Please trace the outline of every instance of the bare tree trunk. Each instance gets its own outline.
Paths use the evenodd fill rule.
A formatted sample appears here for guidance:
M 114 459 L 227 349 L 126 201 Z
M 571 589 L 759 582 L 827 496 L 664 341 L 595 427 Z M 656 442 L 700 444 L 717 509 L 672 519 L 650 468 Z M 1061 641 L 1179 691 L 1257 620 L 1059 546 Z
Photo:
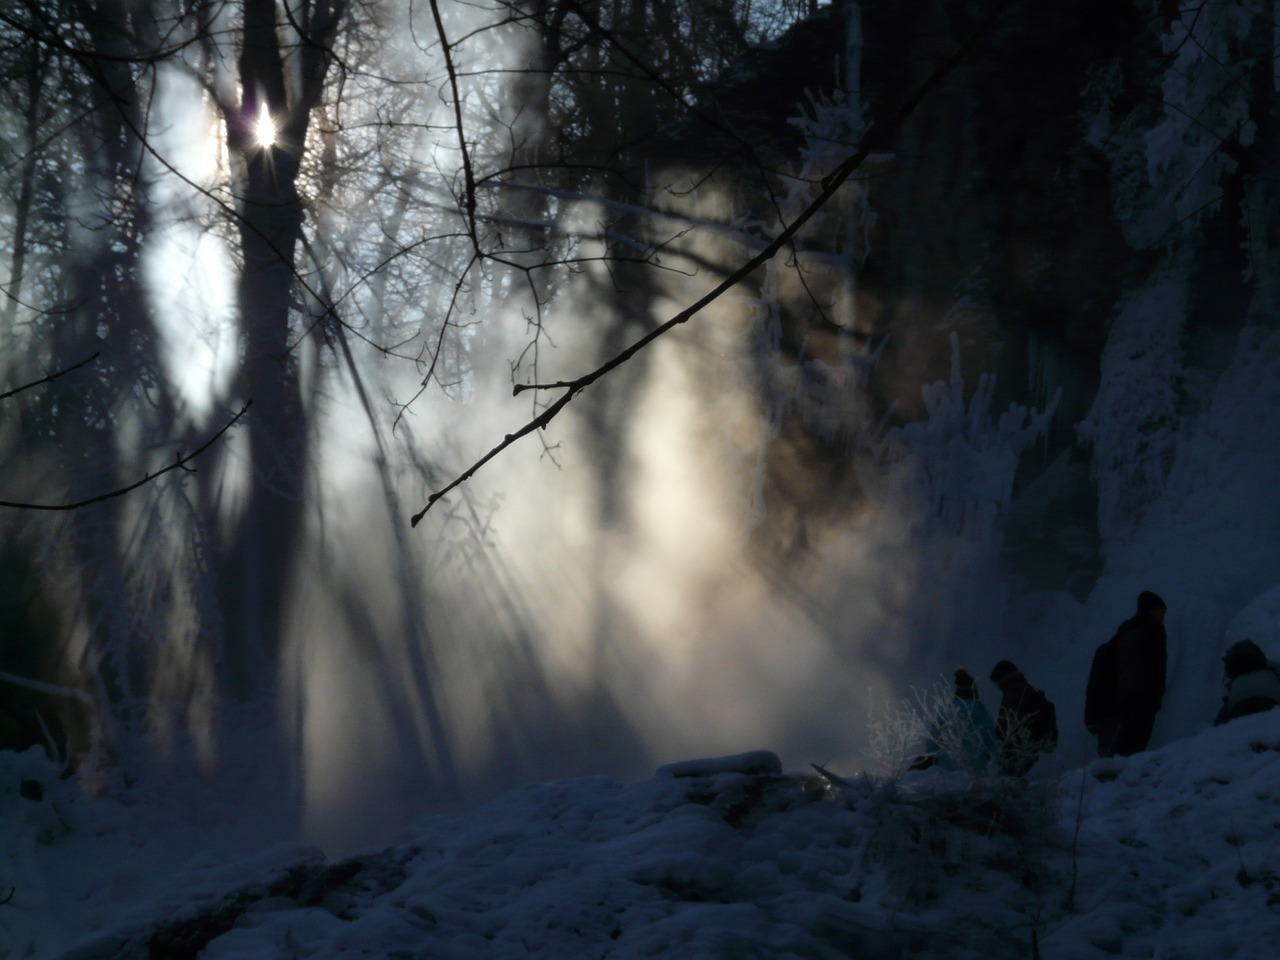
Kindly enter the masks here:
M 238 187 L 242 263 L 237 292 L 244 354 L 241 382 L 244 395 L 255 403 L 249 427 L 252 472 L 248 502 L 222 578 L 227 640 L 224 668 L 230 691 L 241 700 L 275 691 L 305 498 L 306 469 L 311 445 L 297 362 L 291 351 L 290 315 L 304 211 L 295 185 L 304 154 L 311 110 L 318 105 L 331 39 L 344 4 L 321 1 L 294 7 L 290 25 L 277 24 L 275 0 L 244 0 L 244 40 L 239 61 L 242 101 L 227 124 L 229 148 L 243 162 Z M 310 36 L 293 38 L 302 59 L 300 77 L 286 83 L 281 32 L 309 28 Z M 264 108 L 278 130 L 274 145 L 259 144 L 253 130 Z
M 82 151 L 91 187 L 102 199 L 119 196 L 119 184 L 130 184 L 126 202 L 97 201 L 78 216 L 79 239 L 70 240 L 75 259 L 68 276 L 71 309 L 54 336 L 56 354 L 69 362 L 95 350 L 100 354 L 86 388 L 73 396 L 62 383 L 52 402 L 81 420 L 80 429 L 69 429 L 79 467 L 72 472 L 73 498 L 100 490 L 103 478 L 114 478 L 138 466 L 120 443 L 125 425 L 133 426 L 136 418 L 146 419 L 143 429 L 172 423 L 171 399 L 164 389 L 147 390 L 147 403 L 138 405 L 138 392 L 159 383 L 155 341 L 140 280 L 142 243 L 151 225 L 143 171 L 144 102 L 148 91 L 129 73 L 128 60 L 142 55 L 136 36 L 129 33 L 123 5 L 116 0 L 76 6 L 93 50 L 81 59 L 90 83 L 83 93 L 98 104 L 83 132 Z M 143 762 L 140 740 L 153 663 L 149 622 L 164 621 L 163 610 L 139 610 L 137 585 L 126 572 L 135 535 L 122 502 L 114 500 L 77 513 L 71 518 L 72 546 L 82 578 L 82 613 L 88 625 L 85 672 L 95 676 L 100 710 L 127 776 L 136 774 Z
M 30 49 L 30 66 L 25 78 L 28 91 L 28 98 L 24 115 L 24 134 L 18 148 L 24 151 L 21 170 L 19 192 L 15 202 L 13 244 L 11 255 L 10 276 L 3 316 L 0 320 L 6 340 L 4 354 L 10 357 L 19 303 L 23 292 L 23 280 L 26 264 L 28 225 L 33 197 L 35 173 L 39 155 L 36 144 L 39 133 L 39 117 L 45 65 L 38 47 Z

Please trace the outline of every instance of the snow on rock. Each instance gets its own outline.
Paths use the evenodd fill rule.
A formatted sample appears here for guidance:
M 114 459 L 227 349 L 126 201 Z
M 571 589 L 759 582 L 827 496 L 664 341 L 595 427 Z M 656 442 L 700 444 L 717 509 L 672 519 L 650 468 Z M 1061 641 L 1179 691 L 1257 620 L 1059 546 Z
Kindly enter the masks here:
M 319 850 L 286 842 L 289 827 L 271 811 L 271 783 L 237 782 L 203 796 L 188 783 L 174 781 L 105 794 L 49 761 L 43 750 L 34 747 L 22 753 L 0 752 L 0 959 L 32 957 L 45 960 L 86 939 L 115 930 L 134 930 L 216 901 L 232 891 L 308 862 L 323 863 Z
M 1133 758 L 1104 759 L 1050 781 L 970 780 L 962 775 L 924 776 L 896 782 L 851 775 L 842 789 L 819 777 L 781 773 L 766 751 L 668 766 L 653 779 L 626 786 L 603 777 L 528 786 L 460 818 L 428 818 L 394 847 L 331 863 L 298 848 L 192 875 L 175 872 L 164 896 L 133 905 L 128 917 L 70 947 L 61 960 L 118 960 L 154 956 L 233 960 L 293 957 L 478 958 L 832 958 L 867 957 L 1026 958 L 1077 960 L 1112 957 L 1269 959 L 1280 920 L 1280 720 L 1279 711 L 1247 718 Z M 52 842 L 76 847 L 74 831 Z
M 1099 495 L 1098 524 L 1105 542 L 1122 541 L 1131 535 L 1147 506 L 1161 494 L 1175 457 L 1178 435 L 1178 383 L 1183 374 L 1181 337 L 1186 317 L 1187 284 L 1164 279 L 1130 296 L 1114 321 L 1101 360 L 1101 381 L 1090 413 L 1075 427 L 1082 441 L 1092 448 L 1094 477 Z
M 657 777 L 703 777 L 726 773 L 759 774 L 782 774 L 782 766 L 779 757 L 771 751 L 759 750 L 724 757 L 682 761 L 662 766 L 657 771 Z

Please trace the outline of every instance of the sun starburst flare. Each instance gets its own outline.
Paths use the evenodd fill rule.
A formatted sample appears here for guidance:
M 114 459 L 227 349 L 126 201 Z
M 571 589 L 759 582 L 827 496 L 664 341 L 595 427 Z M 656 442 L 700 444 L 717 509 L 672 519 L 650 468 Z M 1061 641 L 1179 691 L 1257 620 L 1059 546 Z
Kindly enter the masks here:
M 265 104 L 260 107 L 259 115 L 255 123 L 254 132 L 256 141 L 261 148 L 266 149 L 270 148 L 275 144 L 277 132 L 275 124 Z

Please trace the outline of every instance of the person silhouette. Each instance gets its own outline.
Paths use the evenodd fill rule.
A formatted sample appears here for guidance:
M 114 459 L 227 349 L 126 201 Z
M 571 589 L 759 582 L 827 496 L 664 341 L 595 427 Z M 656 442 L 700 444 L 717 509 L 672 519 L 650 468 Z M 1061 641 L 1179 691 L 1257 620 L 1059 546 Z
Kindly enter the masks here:
M 1085 725 L 1097 739 L 1099 757 L 1128 756 L 1146 749 L 1166 690 L 1167 638 L 1164 623 L 1167 607 L 1163 599 L 1152 591 L 1142 591 L 1137 600 L 1137 613 L 1119 626 L 1114 636 L 1098 648 L 1092 662 L 1085 697 Z

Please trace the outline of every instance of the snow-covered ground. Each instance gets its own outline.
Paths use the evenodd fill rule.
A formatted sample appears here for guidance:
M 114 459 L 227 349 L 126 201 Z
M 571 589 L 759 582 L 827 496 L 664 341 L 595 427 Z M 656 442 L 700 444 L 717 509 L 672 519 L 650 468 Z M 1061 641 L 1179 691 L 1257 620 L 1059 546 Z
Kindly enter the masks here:
M 208 958 L 732 957 L 1159 958 L 1275 958 L 1280 948 L 1280 710 L 1210 729 L 1218 705 L 1221 650 L 1246 635 L 1280 656 L 1280 588 L 1276 588 L 1276 390 L 1280 337 L 1242 338 L 1241 360 L 1182 434 L 1167 483 L 1131 532 L 1108 543 L 1106 572 L 1085 604 L 1059 593 L 1026 599 L 1044 606 L 1039 622 L 1022 612 L 1010 618 L 1031 629 L 1010 652 L 1057 704 L 1063 741 L 1028 785 L 916 774 L 899 781 L 860 776 L 848 756 L 835 762 L 851 785 L 833 788 L 807 769 L 805 756 L 745 773 L 737 762 L 670 767 L 639 783 L 598 778 L 529 785 L 459 817 L 423 819 L 392 845 L 340 860 L 296 843 L 299 819 L 288 810 L 290 786 L 249 771 L 211 783 L 151 784 L 90 795 L 81 776 L 61 779 L 40 750 L 0 755 L 0 958 Z M 1170 687 L 1150 752 L 1125 760 L 1092 761 L 1079 713 L 1091 650 L 1127 615 L 1138 591 L 1149 587 L 1169 600 Z M 375 790 L 367 809 L 382 810 Z
M 1280 716 L 1280 710 L 1233 722 L 1128 759 L 1102 760 L 1051 778 L 973 783 L 962 775 L 911 774 L 898 782 L 853 775 L 836 787 L 809 771 L 784 772 L 770 753 L 673 765 L 636 784 L 593 778 L 526 786 L 462 817 L 426 819 L 391 847 L 332 862 L 315 849 L 285 844 L 249 851 L 250 837 L 231 838 L 232 817 L 202 825 L 198 809 L 140 800 L 133 806 L 79 794 L 74 780 L 60 780 L 38 751 L 0 756 L 0 957 L 201 957 L 211 960 L 319 957 L 454 958 L 487 957 L 806 957 L 1272 958 L 1280 928 Z
M 1042 597 L 1043 616 L 1011 618 L 1036 627 L 1010 653 L 1057 704 L 1063 740 L 1027 786 L 916 774 L 897 782 L 860 776 L 848 756 L 834 762 L 852 786 L 832 789 L 792 753 L 782 767 L 742 772 L 736 763 L 668 767 L 650 779 L 627 784 L 599 778 L 530 785 L 461 816 L 423 819 L 391 846 L 336 861 L 297 843 L 298 817 L 288 809 L 290 786 L 249 770 L 213 783 L 155 783 L 90 795 L 81 776 L 61 779 L 40 750 L 0 755 L 0 958 L 209 958 L 731 957 L 1160 958 L 1271 960 L 1280 948 L 1280 710 L 1210 729 L 1218 705 L 1221 650 L 1246 635 L 1280 656 L 1280 588 L 1276 588 L 1275 403 L 1280 338 L 1243 341 L 1242 357 L 1257 361 L 1222 380 L 1205 412 L 1184 430 L 1169 481 L 1132 533 L 1109 544 L 1106 573 L 1084 605 L 1060 593 Z M 1080 719 L 1081 693 L 1092 650 L 1128 613 L 1139 589 L 1154 588 L 1169 600 L 1170 688 L 1150 752 L 1125 760 L 1093 761 Z

